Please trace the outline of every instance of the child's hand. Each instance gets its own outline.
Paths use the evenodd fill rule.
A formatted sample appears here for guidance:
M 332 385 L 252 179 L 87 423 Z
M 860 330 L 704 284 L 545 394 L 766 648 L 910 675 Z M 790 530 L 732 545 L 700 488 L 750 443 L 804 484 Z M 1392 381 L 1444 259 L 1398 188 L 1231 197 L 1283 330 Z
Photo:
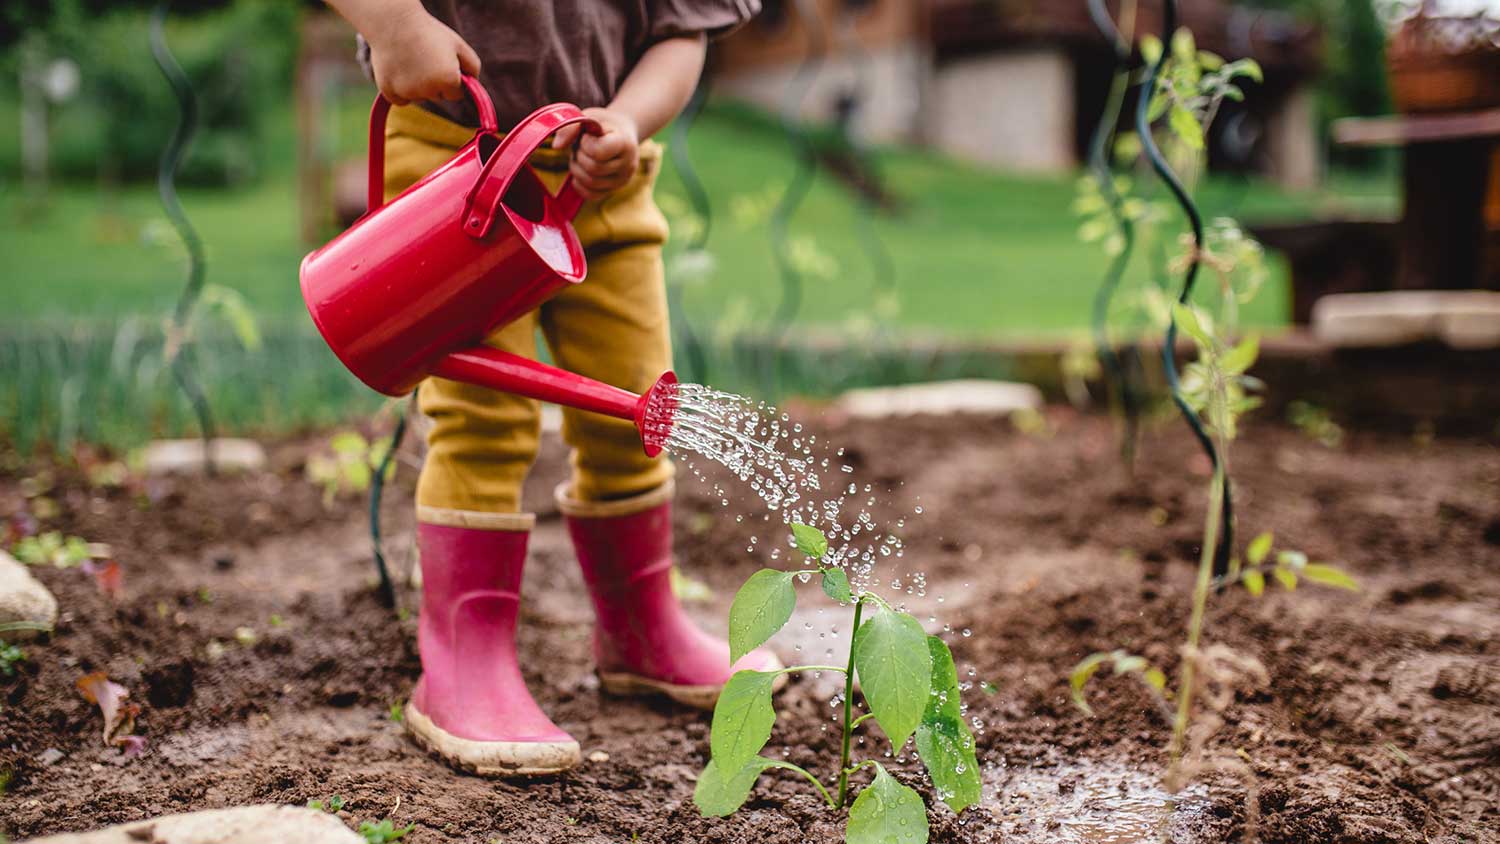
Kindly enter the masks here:
M 584 134 L 571 162 L 570 171 L 574 188 L 587 199 L 595 199 L 622 187 L 634 176 L 639 164 L 639 137 L 637 125 L 631 117 L 623 112 L 604 108 L 586 108 L 582 113 L 600 124 L 602 131 L 599 135 Z M 552 145 L 556 149 L 568 148 L 579 138 L 580 126 L 567 126 L 557 132 Z
M 460 74 L 478 75 L 481 61 L 470 45 L 453 30 L 429 14 L 418 4 L 409 11 L 383 19 L 379 28 L 365 34 L 370 44 L 370 59 L 377 86 L 385 98 L 397 106 L 422 100 L 458 100 L 465 96 Z

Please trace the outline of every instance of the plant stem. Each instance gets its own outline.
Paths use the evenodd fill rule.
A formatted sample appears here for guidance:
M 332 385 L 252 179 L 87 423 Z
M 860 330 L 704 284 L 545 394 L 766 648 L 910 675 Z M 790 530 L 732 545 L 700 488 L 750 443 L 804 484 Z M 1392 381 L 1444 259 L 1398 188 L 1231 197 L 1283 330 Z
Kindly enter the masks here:
M 856 718 L 850 726 L 851 731 L 859 726 L 864 721 L 870 718 L 874 717 L 874 713 L 867 713 Z
M 864 596 L 855 601 L 854 618 L 850 636 L 850 648 L 844 693 L 842 742 L 839 767 L 840 771 L 837 789 L 837 801 L 834 805 L 834 809 L 842 809 L 846 802 L 848 785 L 848 768 L 853 724 L 851 719 L 854 671 L 854 652 L 853 643 L 861 622 Z
M 829 792 L 818 779 L 805 769 L 793 763 L 780 760 L 770 760 L 770 766 L 789 770 L 799 773 L 808 779 L 816 787 L 823 798 L 831 808 L 839 808 L 835 803 Z
M 1178 691 L 1178 703 L 1169 750 L 1170 766 L 1174 769 L 1180 760 L 1191 712 L 1196 656 L 1201 637 L 1208 596 L 1212 587 L 1214 558 L 1221 526 L 1223 493 L 1227 478 L 1220 464 L 1213 473 L 1198 572 L 1193 595 L 1193 603 L 1186 644 L 1182 658 Z

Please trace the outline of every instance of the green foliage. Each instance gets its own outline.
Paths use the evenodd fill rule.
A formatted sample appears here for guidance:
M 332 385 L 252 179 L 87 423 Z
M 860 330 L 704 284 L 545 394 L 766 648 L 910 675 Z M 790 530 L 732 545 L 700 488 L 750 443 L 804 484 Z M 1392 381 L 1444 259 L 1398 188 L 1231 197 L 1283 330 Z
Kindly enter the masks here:
M 1178 327 L 1198 345 L 1199 357 L 1184 368 L 1181 378 L 1181 393 L 1191 408 L 1203 417 L 1206 427 L 1227 441 L 1236 438 L 1238 418 L 1261 404 L 1261 399 L 1249 395 L 1249 391 L 1260 388 L 1261 382 L 1246 374 L 1259 355 L 1259 337 L 1253 334 L 1228 349 L 1214 330 L 1213 322 L 1207 314 L 1192 306 L 1178 304 L 1173 306 L 1173 315 Z
M 864 696 L 877 720 L 891 741 L 893 750 L 899 751 L 921 722 L 928 701 L 932 674 L 931 656 L 926 643 L 927 638 L 918 621 L 909 614 L 883 609 L 878 611 L 854 633 L 853 646 L 854 662 Z
M 307 807 L 319 811 L 325 811 L 329 813 L 336 813 L 342 810 L 345 805 L 345 801 L 342 796 L 335 794 L 325 801 L 314 799 L 308 801 Z
M 763 568 L 750 577 L 737 593 L 732 604 L 729 619 L 729 641 L 732 661 L 736 661 L 765 642 L 785 625 L 795 608 L 796 595 L 793 583 L 794 573 Z
M 874 781 L 861 792 L 850 808 L 846 839 L 847 844 L 925 844 L 929 836 L 925 807 L 919 795 L 912 789 L 899 783 L 878 763 L 872 763 L 876 770 Z
M 940 638 L 930 635 L 927 640 L 932 664 L 931 687 L 928 701 L 915 735 L 917 751 L 931 778 L 938 795 L 956 814 L 980 801 L 982 785 L 975 759 L 975 745 L 973 737 L 963 719 L 957 673 L 950 650 Z
M 1166 678 L 1164 672 L 1149 663 L 1145 658 L 1120 650 L 1091 654 L 1075 666 L 1070 675 L 1070 689 L 1073 702 L 1085 715 L 1093 716 L 1094 712 L 1086 700 L 1085 689 L 1091 678 L 1105 665 L 1111 665 L 1115 676 L 1129 675 L 1139 680 L 1148 691 L 1159 700 L 1163 700 L 1166 693 Z
M 789 770 L 807 779 L 835 811 L 848 805 L 848 775 L 868 766 L 875 769 L 874 779 L 850 805 L 846 839 L 851 844 L 927 841 L 926 809 L 920 797 L 871 760 L 850 765 L 851 734 L 863 721 L 872 720 L 882 728 L 898 752 L 915 732 L 917 751 L 927 768 L 939 798 L 958 813 L 979 801 L 981 787 L 974 740 L 963 720 L 957 672 L 949 649 L 939 638 L 927 636 L 915 618 L 890 606 L 883 598 L 867 590 L 855 595 L 844 570 L 821 563 L 830 554 L 826 535 L 809 525 L 793 524 L 793 544 L 819 566 L 822 592 L 841 604 L 853 604 L 854 620 L 849 667 L 795 666 L 775 672 L 739 671 L 728 681 L 715 706 L 710 736 L 710 758 L 695 787 L 694 803 L 705 817 L 726 817 L 743 805 L 760 775 L 770 769 Z M 792 763 L 760 756 L 774 729 L 776 714 L 772 698 L 775 681 L 781 673 L 836 670 L 845 673 L 842 746 L 838 768 L 838 785 L 831 793 L 814 774 Z M 755 573 L 737 593 L 730 615 L 730 646 L 735 659 L 766 641 L 787 622 L 796 604 L 795 581 L 816 572 L 783 572 L 767 569 Z M 856 676 L 870 713 L 854 719 L 852 701 Z M 868 606 L 871 616 L 860 622 Z
M 386 442 L 372 443 L 356 431 L 346 431 L 334 435 L 329 442 L 330 453 L 312 455 L 307 461 L 305 471 L 308 479 L 323 488 L 325 505 L 331 505 L 340 494 L 361 493 L 367 491 L 388 447 Z M 394 472 L 395 465 L 393 462 L 387 471 L 387 481 Z
M 400 828 L 395 827 L 392 821 L 388 819 L 383 819 L 377 823 L 368 821 L 360 822 L 357 832 L 364 837 L 367 844 L 387 844 L 401 839 L 414 830 L 415 825 L 410 825 Z
M 79 65 L 81 81 L 79 96 L 54 108 L 51 161 L 55 172 L 67 178 L 146 180 L 155 176 L 161 151 L 178 119 L 178 107 L 147 46 L 147 12 L 143 9 L 114 11 L 101 15 L 80 14 L 76 0 L 64 0 L 47 29 L 32 30 L 29 44 L 47 59 L 67 57 Z M 180 174 L 181 183 L 222 185 L 246 182 L 274 162 L 264 144 L 271 113 L 289 101 L 296 45 L 297 5 L 273 0 L 241 0 L 225 10 L 190 18 L 172 17 L 167 28 L 167 41 L 194 86 L 199 112 L 199 133 Z
M 12 554 L 18 561 L 30 565 L 50 565 L 57 568 L 70 568 L 80 565 L 90 558 L 89 544 L 85 539 L 75 536 L 66 536 L 56 531 L 50 531 L 33 536 L 23 537 L 12 547 Z
M 1360 587 L 1355 579 L 1340 568 L 1326 563 L 1312 562 L 1304 552 L 1290 549 L 1279 550 L 1272 558 L 1273 534 L 1268 531 L 1258 535 L 1247 545 L 1243 564 L 1238 558 L 1231 560 L 1230 568 L 1224 578 L 1224 586 L 1240 582 L 1252 596 L 1259 597 L 1264 593 L 1267 573 L 1288 591 L 1294 590 L 1302 580 L 1319 585 L 1359 592 Z
M 1304 434 L 1329 448 L 1338 448 L 1343 442 L 1345 433 L 1342 427 L 1335 422 L 1327 409 L 1302 400 L 1290 402 L 1287 408 L 1287 420 Z
M 16 672 L 16 666 L 27 658 L 25 651 L 12 643 L 0 642 L 0 674 L 9 677 L 14 676 Z

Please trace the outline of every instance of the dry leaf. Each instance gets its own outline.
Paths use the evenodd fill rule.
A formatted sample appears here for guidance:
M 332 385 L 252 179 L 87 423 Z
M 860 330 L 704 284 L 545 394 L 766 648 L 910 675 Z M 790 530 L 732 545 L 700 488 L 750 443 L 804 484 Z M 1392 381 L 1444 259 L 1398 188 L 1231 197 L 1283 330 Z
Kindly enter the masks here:
M 128 702 L 129 690 L 109 680 L 103 672 L 95 672 L 79 679 L 76 684 L 83 697 L 89 702 L 97 705 L 104 717 L 103 739 L 106 745 L 120 745 L 124 747 L 127 755 L 134 755 L 143 749 L 145 739 L 130 734 L 134 727 L 135 719 L 140 711 L 140 705 Z

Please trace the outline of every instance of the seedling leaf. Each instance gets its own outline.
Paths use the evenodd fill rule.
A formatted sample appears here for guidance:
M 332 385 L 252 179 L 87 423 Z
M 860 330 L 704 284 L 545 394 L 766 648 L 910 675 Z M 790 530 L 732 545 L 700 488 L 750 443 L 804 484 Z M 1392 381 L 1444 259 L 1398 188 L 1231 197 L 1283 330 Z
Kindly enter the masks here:
M 893 748 L 899 752 L 920 723 L 929 698 L 932 666 L 925 634 L 917 620 L 909 614 L 886 610 L 877 613 L 856 630 L 852 647 L 855 667 L 865 697 L 875 718 L 892 742 Z
M 1194 150 L 1202 150 L 1205 144 L 1203 129 L 1196 116 L 1188 109 L 1174 104 L 1169 113 L 1169 125 L 1173 132 L 1185 145 Z
M 1195 311 L 1190 306 L 1177 303 L 1172 306 L 1172 314 L 1179 328 L 1195 340 L 1202 348 L 1212 348 L 1212 341 L 1202 325 Z
M 760 757 L 756 757 L 726 775 L 716 759 L 712 759 L 700 774 L 693 795 L 694 803 L 704 817 L 726 817 L 740 808 L 748 797 L 751 789 L 761 773 L 774 765 L 774 761 Z
M 1262 595 L 1265 587 L 1265 580 L 1263 574 L 1257 570 L 1249 570 L 1244 573 L 1243 580 L 1245 587 L 1253 596 L 1258 597 Z
M 1302 576 L 1311 582 L 1323 585 L 1355 591 L 1360 589 L 1358 582 L 1342 570 L 1333 566 L 1317 563 L 1307 563 L 1302 570 Z
M 1271 549 L 1274 535 L 1269 531 L 1256 536 L 1249 545 L 1246 552 L 1247 559 L 1251 565 L 1259 565 L 1265 561 Z
M 1273 574 L 1282 587 L 1289 591 L 1295 590 L 1298 582 L 1298 578 L 1296 574 L 1290 570 L 1285 568 L 1276 568 L 1273 572 Z
M 770 569 L 762 569 L 750 577 L 737 593 L 731 607 L 729 619 L 729 642 L 731 650 L 731 661 L 736 661 L 765 642 L 785 625 L 795 608 L 796 597 L 793 582 L 794 574 Z
M 842 569 L 830 568 L 823 571 L 821 584 L 824 593 L 832 599 L 841 603 L 853 603 L 853 597 L 846 573 Z
M 1259 356 L 1259 335 L 1251 335 L 1223 355 L 1219 365 L 1227 376 L 1237 376 L 1247 372 Z
M 793 523 L 791 527 L 793 536 L 797 547 L 801 552 L 815 559 L 820 559 L 828 552 L 828 544 L 825 534 L 816 528 L 800 523 Z
M 1094 713 L 1087 701 L 1084 694 L 1084 690 L 1089 680 L 1104 662 L 1112 657 L 1107 653 L 1096 653 L 1087 657 L 1076 666 L 1070 676 L 1070 686 L 1073 703 L 1085 714 L 1092 717 Z
M 981 790 L 974 740 L 963 720 L 957 674 L 950 649 L 939 637 L 929 636 L 927 640 L 932 661 L 931 690 L 922 722 L 917 729 L 915 739 L 917 751 L 927 769 L 939 796 L 957 814 L 980 800 Z
M 850 809 L 845 844 L 926 844 L 929 836 L 925 807 L 919 795 L 893 778 L 877 762 L 875 780 L 860 793 Z
M 710 740 L 712 758 L 728 770 L 737 770 L 756 757 L 769 739 L 776 716 L 772 704 L 772 689 L 777 673 L 743 670 L 734 674 L 724 688 L 714 709 Z

